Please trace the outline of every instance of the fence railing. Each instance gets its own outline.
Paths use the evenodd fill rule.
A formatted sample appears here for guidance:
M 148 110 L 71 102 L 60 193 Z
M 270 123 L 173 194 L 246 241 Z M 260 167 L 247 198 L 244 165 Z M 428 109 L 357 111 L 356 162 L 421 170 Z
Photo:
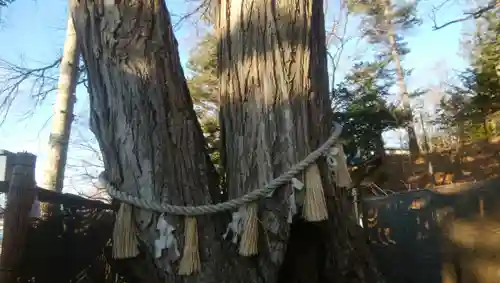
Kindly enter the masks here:
M 0 192 L 7 193 L 6 207 L 3 214 L 3 232 L 0 251 L 0 283 L 31 282 L 28 273 L 42 274 L 35 282 L 69 282 L 72 270 L 80 270 L 88 265 L 88 261 L 100 255 L 109 238 L 111 231 L 113 214 L 109 212 L 104 222 L 101 212 L 99 216 L 91 211 L 109 211 L 112 205 L 99 201 L 87 199 L 75 195 L 46 190 L 37 186 L 35 182 L 35 176 L 36 156 L 28 153 L 13 153 L 6 151 L 0 151 Z M 36 225 L 30 213 L 36 198 L 42 202 L 52 203 L 70 209 L 70 212 L 61 212 L 62 217 L 40 222 Z M 53 278 L 62 278 L 66 275 L 66 281 L 49 280 L 40 280 L 44 274 L 50 274 L 50 270 L 41 270 L 40 266 L 46 268 L 54 265 L 57 269 L 57 264 L 63 264 L 63 271 L 53 273 Z M 79 249 L 78 256 L 73 256 L 73 260 L 67 260 L 68 252 L 75 252 Z M 77 213 L 78 210 L 91 212 L 86 216 L 82 216 L 83 213 Z M 76 230 L 85 230 L 85 233 L 77 233 Z M 97 219 L 91 215 L 101 217 Z M 69 213 L 70 218 L 65 217 Z M 93 223 L 88 222 L 95 219 Z M 88 231 L 90 226 L 92 231 Z

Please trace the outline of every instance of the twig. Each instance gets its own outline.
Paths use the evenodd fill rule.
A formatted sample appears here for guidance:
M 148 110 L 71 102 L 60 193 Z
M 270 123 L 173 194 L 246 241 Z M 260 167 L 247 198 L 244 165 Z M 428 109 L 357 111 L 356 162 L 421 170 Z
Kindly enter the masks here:
M 180 16 L 180 18 L 173 26 L 175 30 L 179 29 L 183 23 L 185 21 L 192 16 L 201 12 L 201 15 L 206 15 L 208 12 L 210 5 L 210 1 L 212 0 L 203 0 L 196 8 L 191 11 L 184 14 L 185 15 Z
M 50 71 L 56 69 L 60 62 L 60 57 L 52 63 L 43 67 L 37 68 L 27 68 L 13 64 L 3 60 L 0 60 L 0 72 L 5 73 L 0 80 L 0 106 L 0 110 L 3 110 L 2 116 L 0 124 L 4 122 L 11 107 L 22 85 L 32 79 L 33 79 L 31 89 L 31 96 L 36 99 L 37 103 L 45 99 L 48 93 L 54 90 L 57 83 L 57 77 L 51 74 Z
M 20 91 L 26 90 L 31 98 L 35 100 L 35 107 L 41 103 L 53 92 L 57 89 L 58 75 L 58 69 L 61 59 L 59 58 L 50 63 L 42 67 L 34 68 L 30 68 L 14 64 L 4 60 L 0 59 L 0 125 L 4 123 L 12 106 Z M 28 117 L 32 114 L 34 109 L 30 109 L 23 114 L 23 119 Z M 81 79 L 79 79 L 78 84 L 84 83 L 86 80 L 85 76 Z M 78 69 L 83 70 L 85 66 L 81 65 Z M 26 84 L 31 85 L 25 88 Z
M 332 72 L 330 84 L 331 88 L 330 92 L 333 97 L 335 92 L 336 82 L 336 75 L 337 69 L 340 63 L 344 49 L 348 42 L 355 38 L 353 37 L 346 36 L 349 19 L 349 11 L 347 8 L 347 4 L 342 0 L 339 8 L 338 19 L 334 20 L 334 24 L 330 32 L 328 32 L 326 42 L 328 46 L 332 45 L 334 39 L 339 42 L 336 50 L 334 54 L 333 54 L 327 50 L 327 55 L 331 62 Z M 338 28 L 343 20 L 343 24 L 341 33 Z M 339 36 L 339 31 L 341 34 Z M 334 97 L 331 99 L 334 100 Z
M 464 16 L 460 18 L 450 21 L 440 25 L 437 24 L 436 17 L 436 12 L 442 8 L 446 3 L 450 1 L 451 0 L 447 0 L 445 1 L 439 5 L 433 8 L 433 13 L 431 16 L 431 18 L 433 22 L 433 29 L 434 31 L 445 28 L 446 27 L 453 24 L 466 21 L 472 19 L 477 19 L 487 12 L 496 8 L 500 7 L 500 2 L 496 2 L 495 0 L 491 1 L 487 6 L 478 8 L 477 10 L 470 12 L 464 12 L 463 14 Z

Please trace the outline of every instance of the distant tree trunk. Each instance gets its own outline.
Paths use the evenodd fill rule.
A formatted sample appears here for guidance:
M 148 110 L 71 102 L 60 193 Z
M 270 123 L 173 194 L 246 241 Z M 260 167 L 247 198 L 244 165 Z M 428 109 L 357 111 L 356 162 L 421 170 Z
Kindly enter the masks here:
M 78 67 L 79 51 L 77 47 L 77 39 L 73 22 L 69 15 L 67 25 L 66 38 L 64 44 L 63 54 L 61 60 L 58 87 L 56 101 L 54 108 L 54 114 L 52 118 L 52 128 L 49 139 L 49 152 L 47 164 L 45 170 L 45 189 L 61 192 L 63 187 L 64 175 L 67 158 L 68 147 L 73 117 L 74 104 L 76 99 L 75 94 L 76 85 L 78 74 Z
M 379 134 L 377 137 L 377 150 L 376 155 L 381 156 L 379 157 L 385 158 L 385 147 L 383 138 L 382 134 Z
M 484 133 L 485 133 L 486 140 L 489 140 L 492 136 L 492 130 L 489 121 L 489 111 L 487 110 L 485 111 L 483 110 L 482 120 L 484 129 Z
M 423 146 L 426 153 L 429 154 L 431 150 L 430 141 L 429 143 L 429 138 L 424 120 L 422 113 L 420 113 L 420 121 L 423 134 Z
M 270 180 L 278 176 L 324 142 L 331 132 L 332 122 L 331 102 L 328 93 L 328 81 L 323 6 L 322 1 L 303 0 L 295 1 L 221 0 L 218 17 L 221 125 L 223 145 L 223 162 L 227 172 L 227 185 L 229 199 L 262 187 Z M 261 250 L 254 267 L 255 281 L 270 282 L 336 282 L 366 282 L 375 278 L 368 251 L 363 240 L 355 243 L 355 225 L 346 219 L 352 209 L 345 202 L 345 189 L 336 189 L 324 160 L 319 160 L 324 190 L 330 202 L 330 220 L 318 223 L 307 223 L 297 218 L 291 229 L 287 222 L 288 204 L 285 200 L 291 189 L 283 187 L 274 198 L 267 199 L 261 207 Z
M 397 84 L 399 88 L 400 93 L 404 110 L 409 116 L 409 120 L 407 128 L 408 138 L 410 152 L 414 158 L 420 155 L 420 149 L 419 147 L 413 120 L 413 113 L 411 107 L 407 86 L 405 80 L 405 76 L 401 61 L 401 60 L 397 45 L 396 36 L 392 20 L 392 15 L 391 0 L 384 0 L 384 14 L 386 18 L 388 31 L 387 31 L 392 57 L 394 62 L 397 79 Z

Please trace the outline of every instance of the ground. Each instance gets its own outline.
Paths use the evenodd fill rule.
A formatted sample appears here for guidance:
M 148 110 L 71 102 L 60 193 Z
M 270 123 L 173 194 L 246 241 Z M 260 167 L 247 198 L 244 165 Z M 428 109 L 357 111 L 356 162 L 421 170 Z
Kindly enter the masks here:
M 464 145 L 461 150 L 453 149 L 444 149 L 424 156 L 415 162 L 412 166 L 408 155 L 388 155 L 385 160 L 383 166 L 375 180 L 378 186 L 382 188 L 397 191 L 405 190 L 405 184 L 410 185 L 414 188 L 420 188 L 429 187 L 433 185 L 441 185 L 455 183 L 461 183 L 479 181 L 500 176 L 500 144 L 492 144 L 485 141 L 470 143 Z M 429 165 L 427 161 L 431 162 L 433 174 L 429 174 Z M 460 152 L 463 156 L 460 158 Z

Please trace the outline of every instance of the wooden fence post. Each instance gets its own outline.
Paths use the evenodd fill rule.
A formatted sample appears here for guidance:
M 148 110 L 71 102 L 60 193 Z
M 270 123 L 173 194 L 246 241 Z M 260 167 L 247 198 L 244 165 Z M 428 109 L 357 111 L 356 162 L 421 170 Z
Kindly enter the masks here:
M 7 204 L 4 215 L 4 225 L 2 247 L 0 259 L 0 283 L 15 283 L 20 275 L 19 270 L 26 241 L 26 235 L 29 225 L 29 214 L 36 194 L 34 174 L 36 160 L 36 156 L 28 153 L 18 153 L 15 160 L 15 164 L 9 186 L 9 190 L 7 198 Z
M 479 214 L 481 218 L 484 218 L 485 212 L 484 203 L 484 199 L 482 194 L 480 191 L 479 198 Z

